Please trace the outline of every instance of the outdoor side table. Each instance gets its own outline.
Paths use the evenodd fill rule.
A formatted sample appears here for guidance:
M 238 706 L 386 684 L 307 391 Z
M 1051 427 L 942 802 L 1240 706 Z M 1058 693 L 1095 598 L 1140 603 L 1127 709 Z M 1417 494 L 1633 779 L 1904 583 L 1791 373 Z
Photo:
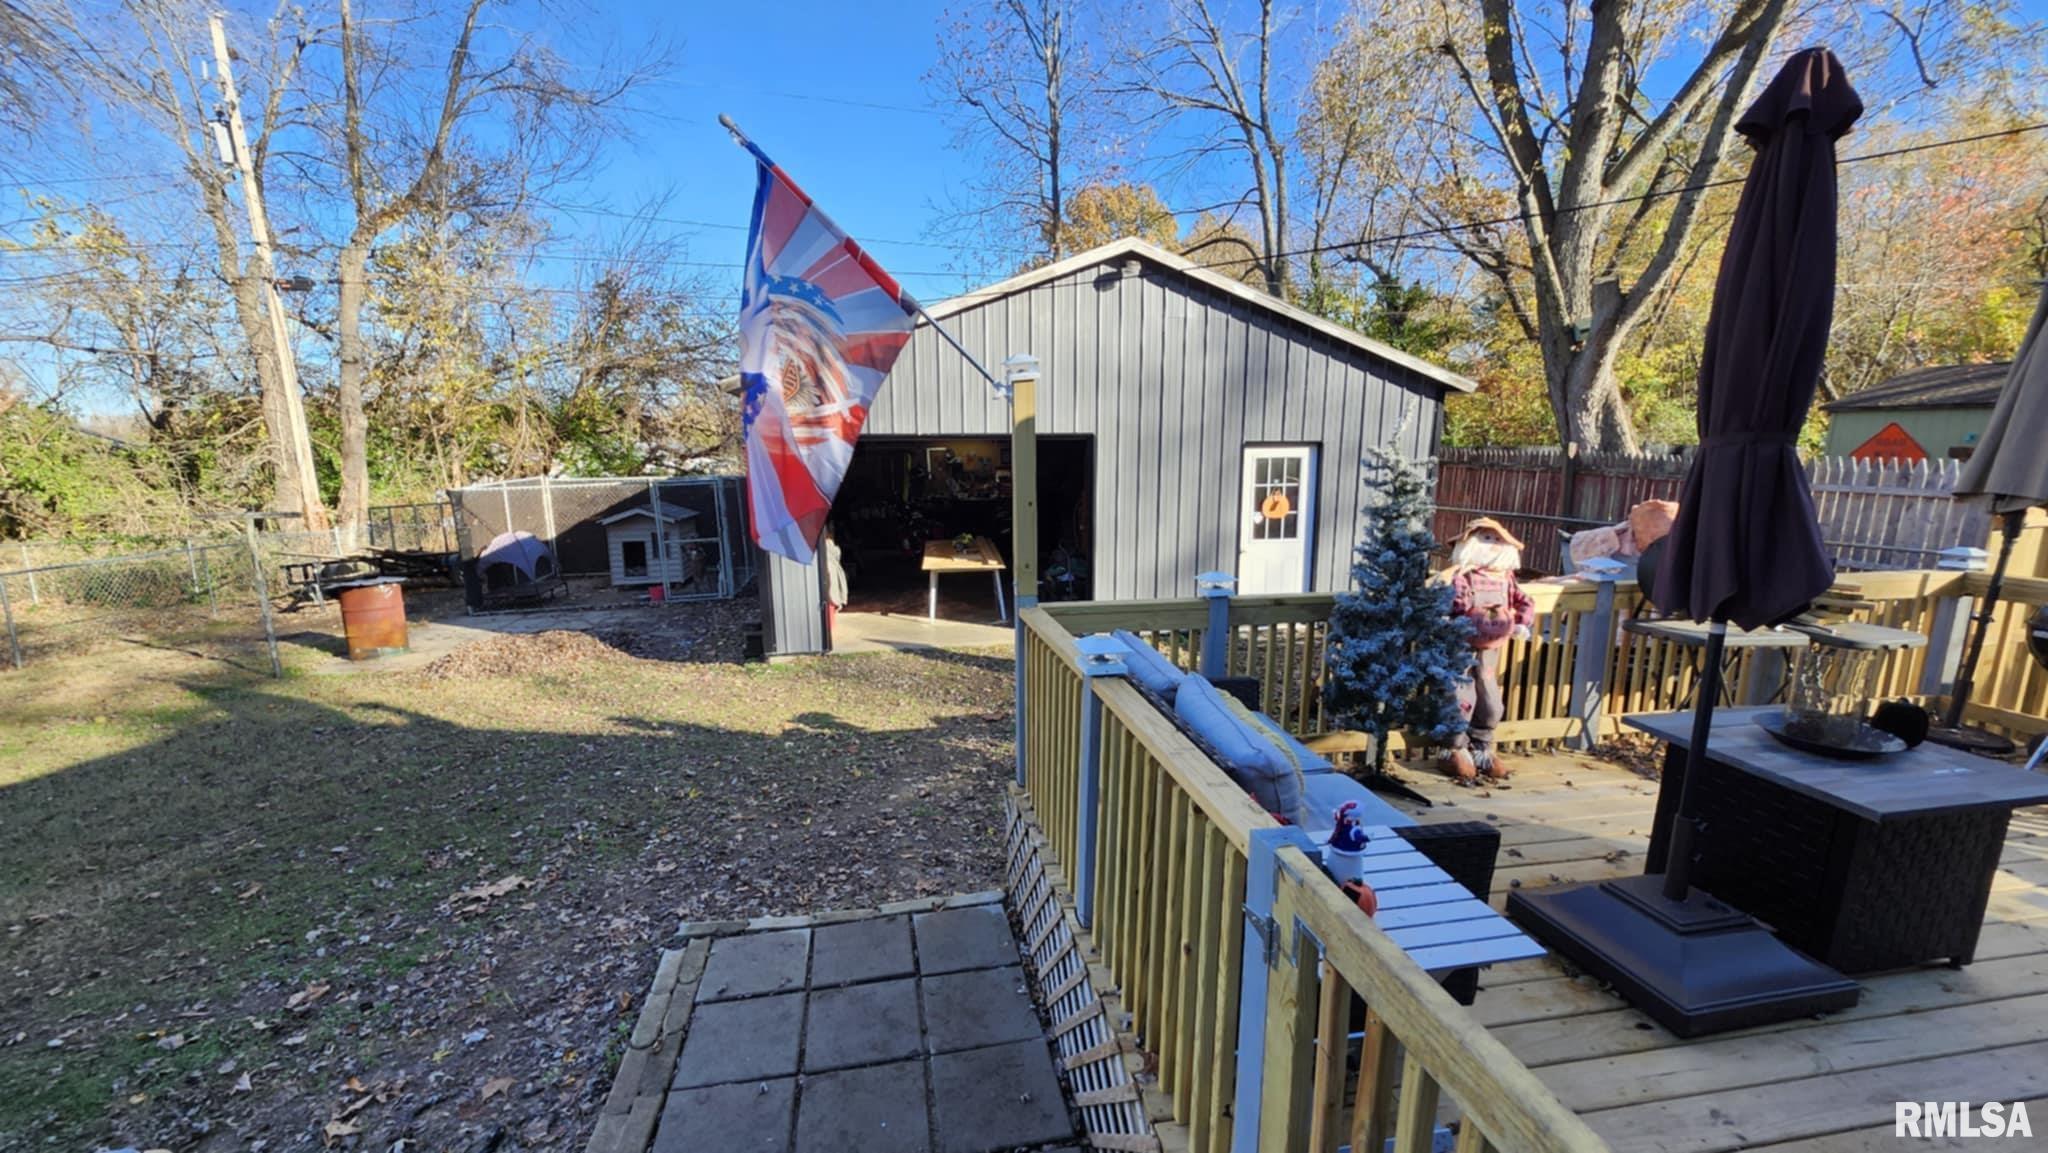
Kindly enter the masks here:
M 1794 750 L 1776 741 L 1753 722 L 1764 708 L 1723 710 L 1714 717 L 1706 766 L 1693 766 L 1688 759 L 1692 713 L 1666 713 L 1627 718 L 1625 723 L 1666 743 L 1667 750 L 1645 873 L 1663 873 L 1668 853 L 1668 829 L 1687 772 L 1704 772 L 1692 796 L 1702 825 L 1695 841 L 1694 884 L 1770 925 L 1785 942 L 1844 973 L 1868 973 L 1939 960 L 1962 966 L 1972 960 L 2013 808 L 2048 802 L 2048 777 L 1931 743 L 1872 761 L 1845 761 Z
M 1622 622 L 1623 631 L 1680 645 L 1691 651 L 1695 676 L 1692 687 L 1677 708 L 1690 708 L 1697 692 L 1710 625 L 1682 619 L 1630 619 Z M 1730 627 L 1725 634 L 1722 700 L 1716 704 L 1735 704 L 1735 679 L 1726 675 L 1728 666 L 1736 660 L 1741 650 L 1791 651 L 1806 648 L 1808 637 L 1796 631 L 1772 628 L 1742 629 Z M 1776 677 L 1769 678 L 1770 691 L 1757 696 L 1744 703 L 1760 703 L 1777 699 L 1787 681 L 1785 662 L 1777 661 Z M 1765 678 L 1760 665 L 1752 682 Z
M 937 620 L 938 577 L 943 573 L 986 572 L 992 573 L 999 623 L 1008 620 L 1002 585 L 1002 576 L 1005 566 L 999 550 L 993 541 L 984 536 L 976 536 L 970 547 L 962 549 L 952 540 L 928 541 L 924 547 L 922 567 L 929 577 L 928 606 L 928 619 Z

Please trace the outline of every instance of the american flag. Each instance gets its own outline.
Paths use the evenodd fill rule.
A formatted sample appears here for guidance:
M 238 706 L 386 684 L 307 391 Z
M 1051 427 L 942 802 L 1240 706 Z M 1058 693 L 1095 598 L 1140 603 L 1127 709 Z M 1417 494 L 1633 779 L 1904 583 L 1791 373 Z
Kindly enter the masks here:
M 915 305 L 884 270 L 837 226 L 759 148 L 745 144 L 757 162 L 757 181 L 741 306 L 741 368 L 751 530 L 760 548 L 806 564 L 812 559 L 860 431 L 885 376 L 911 335 Z

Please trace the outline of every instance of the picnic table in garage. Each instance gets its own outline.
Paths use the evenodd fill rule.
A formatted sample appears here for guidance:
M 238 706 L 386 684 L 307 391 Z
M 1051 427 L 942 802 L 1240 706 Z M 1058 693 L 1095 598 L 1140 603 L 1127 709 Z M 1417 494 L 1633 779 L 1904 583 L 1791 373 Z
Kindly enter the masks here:
M 940 574 L 986 572 L 992 573 L 999 622 L 1007 621 L 1007 611 L 1002 588 L 1002 574 L 1006 567 L 995 542 L 984 536 L 975 536 L 965 548 L 952 539 L 930 541 L 925 544 L 922 563 L 929 580 L 928 619 L 937 620 L 938 583 Z

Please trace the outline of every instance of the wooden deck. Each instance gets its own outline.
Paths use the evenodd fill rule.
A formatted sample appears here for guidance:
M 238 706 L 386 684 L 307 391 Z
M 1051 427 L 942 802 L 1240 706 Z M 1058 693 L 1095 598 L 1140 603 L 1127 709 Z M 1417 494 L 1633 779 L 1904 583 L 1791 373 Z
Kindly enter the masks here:
M 1861 1003 L 1840 1014 L 1684 1042 L 1587 978 L 1572 976 L 1553 958 L 1498 966 L 1485 972 L 1473 1014 L 1619 1153 L 1768 1149 L 1778 1153 L 1839 1153 L 1936 1145 L 1893 1136 L 1894 1101 L 2026 1101 L 2036 1136 L 2011 1147 L 2048 1147 L 2048 807 L 2016 812 L 1974 964 L 1958 971 L 1938 966 L 1866 978 Z M 1422 821 L 1488 819 L 1502 828 L 1502 850 L 1491 900 L 1499 908 L 1509 889 L 1640 872 L 1657 786 L 1613 764 L 1573 755 L 1521 756 L 1512 789 L 1466 790 L 1416 771 L 1408 775 L 1438 806 L 1417 813 Z

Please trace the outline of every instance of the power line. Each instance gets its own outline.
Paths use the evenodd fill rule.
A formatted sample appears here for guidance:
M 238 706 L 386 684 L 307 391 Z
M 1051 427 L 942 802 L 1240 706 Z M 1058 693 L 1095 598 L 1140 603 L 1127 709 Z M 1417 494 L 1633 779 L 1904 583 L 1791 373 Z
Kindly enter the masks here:
M 1530 214 L 1520 213 L 1360 238 L 1353 240 L 1273 253 L 1263 259 L 1279 260 L 1316 254 L 1348 252 L 1374 246 L 1525 222 Z M 2048 130 L 2048 121 L 2011 128 L 1909 145 L 1838 159 L 1838 167 Z M 1556 216 L 1632 204 L 1741 184 L 1747 177 L 1730 177 L 1574 205 L 1557 211 Z M 532 248 L 513 252 L 528 259 L 588 263 L 604 263 L 623 259 L 608 254 L 589 252 L 547 253 Z M 667 266 L 725 270 L 743 270 L 743 262 L 650 259 L 646 262 Z M 972 274 L 954 270 L 898 270 L 891 273 L 899 278 L 926 277 L 966 278 Z M 130 248 L 182 248 L 194 255 L 212 255 L 206 249 L 190 242 L 138 242 Z M 63 250 L 67 245 L 14 245 L 0 249 L 0 253 Z M 1195 263 L 1197 267 L 1213 269 L 1249 264 L 1250 257 Z M 970 301 L 998 295 L 989 291 L 961 292 L 948 299 Z M 536 287 L 522 291 L 581 293 L 581 289 Z M 746 226 L 677 220 L 672 222 L 739 229 Z M 578 209 L 602 215 L 615 214 L 613 210 Z

